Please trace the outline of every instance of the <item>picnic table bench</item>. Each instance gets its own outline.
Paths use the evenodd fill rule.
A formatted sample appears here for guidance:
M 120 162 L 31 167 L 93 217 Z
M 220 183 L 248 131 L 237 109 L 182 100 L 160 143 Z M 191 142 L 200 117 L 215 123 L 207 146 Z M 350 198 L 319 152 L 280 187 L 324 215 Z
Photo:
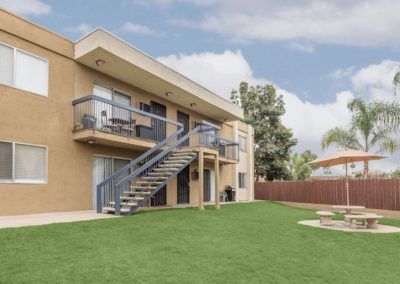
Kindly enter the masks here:
M 335 215 L 333 212 L 329 211 L 316 211 L 316 214 L 320 216 L 320 224 L 326 226 L 331 226 L 333 225 L 331 217 Z
M 364 228 L 371 229 L 377 229 L 378 227 L 378 223 L 379 219 L 383 218 L 383 216 L 375 214 L 370 213 L 367 213 L 363 214 L 349 214 L 345 215 L 345 218 L 349 220 L 351 227 L 351 228 L 356 229 L 360 227 L 366 229 Z

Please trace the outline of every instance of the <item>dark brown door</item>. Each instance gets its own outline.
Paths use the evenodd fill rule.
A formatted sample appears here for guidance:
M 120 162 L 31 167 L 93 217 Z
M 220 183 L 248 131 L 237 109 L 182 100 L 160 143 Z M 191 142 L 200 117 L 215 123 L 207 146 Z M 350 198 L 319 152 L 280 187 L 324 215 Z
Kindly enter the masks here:
M 203 179 L 203 185 L 204 189 L 203 196 L 203 201 L 206 202 L 210 202 L 211 200 L 211 177 L 209 168 L 204 170 Z
M 190 201 L 190 189 L 189 180 L 190 182 L 189 176 L 190 168 L 191 167 L 187 166 L 177 175 L 177 203 L 180 204 L 188 204 Z
M 166 199 L 167 201 L 167 190 L 165 184 L 151 199 L 151 206 L 162 206 L 167 204 Z
M 166 137 L 166 122 L 158 119 L 152 119 L 152 125 L 154 133 L 154 140 L 157 141 L 161 141 L 165 139 Z M 163 105 L 152 101 L 151 103 L 151 107 L 152 113 L 162 117 L 166 117 L 166 106 Z
M 178 111 L 177 114 L 177 119 L 179 123 L 183 124 L 183 128 L 184 130 L 178 137 L 178 139 L 182 137 L 188 133 L 189 131 L 189 115 L 180 111 Z M 180 145 L 185 146 L 189 146 L 189 140 L 187 139 Z

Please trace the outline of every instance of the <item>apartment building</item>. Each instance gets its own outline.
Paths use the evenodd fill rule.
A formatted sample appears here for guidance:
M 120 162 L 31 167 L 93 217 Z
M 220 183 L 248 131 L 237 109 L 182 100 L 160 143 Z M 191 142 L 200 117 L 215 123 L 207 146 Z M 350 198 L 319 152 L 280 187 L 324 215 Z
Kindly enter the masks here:
M 131 214 L 141 208 L 147 207 L 195 205 L 202 209 L 205 204 L 214 204 L 217 208 L 220 202 L 253 201 L 253 128 L 239 121 L 243 118 L 243 110 L 175 71 L 103 29 L 97 29 L 75 42 L 0 8 L 0 215 L 7 215 L 61 211 L 87 210 L 94 209 L 100 213 Z

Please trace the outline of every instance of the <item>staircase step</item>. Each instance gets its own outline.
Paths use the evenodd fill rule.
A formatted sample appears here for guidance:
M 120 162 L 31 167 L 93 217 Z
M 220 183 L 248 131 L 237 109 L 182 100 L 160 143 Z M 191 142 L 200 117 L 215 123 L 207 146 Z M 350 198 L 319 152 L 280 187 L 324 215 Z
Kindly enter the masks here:
M 172 168 L 164 167 L 166 168 L 162 167 L 164 168 L 157 168 L 153 169 L 153 171 L 160 172 L 167 172 L 176 171 L 180 169 L 178 168 Z
M 153 181 L 161 180 L 165 180 L 169 178 L 167 177 L 163 177 L 159 176 L 153 177 L 155 176 L 146 176 L 142 177 L 142 179 L 147 180 L 155 180 Z
M 162 163 L 164 164 L 168 164 L 179 163 L 183 163 L 183 164 L 188 162 L 190 160 L 167 160 Z
M 129 193 L 132 193 L 130 194 L 141 195 L 148 195 L 152 193 L 151 191 L 134 191 Z
M 166 159 L 171 160 L 187 159 L 191 159 L 192 157 L 193 156 L 188 156 L 184 155 L 186 156 L 171 156 Z
M 178 157 L 176 156 L 190 155 L 192 156 L 196 154 L 193 152 L 175 152 L 172 154 L 170 155 L 173 156 Z
M 157 188 L 158 187 L 150 186 L 132 186 L 129 188 L 134 189 L 147 189 L 152 190 Z M 125 192 L 129 192 L 131 191 L 127 191 Z
M 102 210 L 108 212 L 115 212 L 115 208 L 113 207 L 103 207 Z M 120 212 L 123 213 L 129 213 L 130 211 L 130 209 L 128 208 L 120 208 Z
M 174 167 L 181 167 L 185 164 L 181 164 L 175 163 L 177 164 L 162 164 L 157 166 L 163 168 Z
M 121 206 L 130 206 L 130 207 L 138 205 L 136 204 L 138 203 L 133 203 L 127 202 L 129 203 L 123 202 L 121 202 Z M 116 204 L 114 203 L 116 202 L 112 201 L 110 202 L 109 203 L 109 204 L 114 205 Z
M 162 184 L 162 182 L 154 181 L 137 181 L 136 184 L 144 185 L 145 184 L 153 185 L 156 184 Z M 159 176 L 158 178 L 160 178 Z
M 130 197 L 121 196 L 121 198 L 120 196 L 121 200 L 125 200 L 138 201 L 144 200 L 144 197 L 140 196 Z M 125 205 L 125 202 L 124 203 Z
M 121 196 L 120 198 L 124 200 L 140 200 L 144 199 L 144 197 L 134 196 L 136 197 L 126 196 Z M 139 193 L 134 194 L 137 195 L 147 195 L 151 193 L 139 194 L 141 193 Z M 140 199 L 134 199 L 136 198 L 142 198 Z
M 168 176 L 173 174 L 173 172 L 149 172 L 151 173 L 147 173 L 147 175 L 154 176 Z
M 124 191 L 123 194 L 124 197 L 132 197 L 129 195 L 147 195 L 152 193 L 152 191 L 148 191 L 146 188 L 146 191 L 136 191 L 138 190 L 130 191 Z

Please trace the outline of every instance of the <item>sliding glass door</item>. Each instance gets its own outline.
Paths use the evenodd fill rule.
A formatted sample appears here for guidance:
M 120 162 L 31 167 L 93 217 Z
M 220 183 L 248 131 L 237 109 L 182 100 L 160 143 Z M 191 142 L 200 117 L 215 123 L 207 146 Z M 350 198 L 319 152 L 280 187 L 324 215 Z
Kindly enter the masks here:
M 94 156 L 93 159 L 93 209 L 96 209 L 97 193 L 97 185 L 109 177 L 115 172 L 120 169 L 125 165 L 129 164 L 130 160 L 128 159 L 112 157 L 102 156 Z M 105 203 L 114 199 L 113 197 L 115 184 L 108 184 L 102 192 Z M 128 171 L 117 180 L 119 181 L 130 173 Z M 125 186 L 129 187 L 129 183 Z

